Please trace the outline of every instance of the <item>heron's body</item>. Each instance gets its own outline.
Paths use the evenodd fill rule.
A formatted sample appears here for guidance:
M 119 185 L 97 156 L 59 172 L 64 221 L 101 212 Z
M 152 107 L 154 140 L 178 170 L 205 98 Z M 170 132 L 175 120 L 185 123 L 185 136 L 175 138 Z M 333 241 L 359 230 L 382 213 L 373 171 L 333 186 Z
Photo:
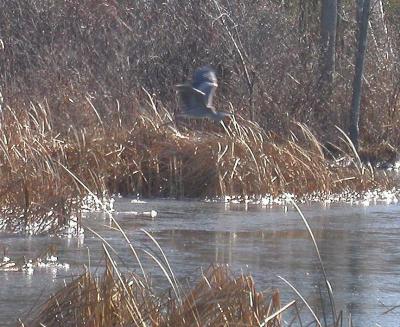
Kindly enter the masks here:
M 192 83 L 177 85 L 177 89 L 180 96 L 183 108 L 182 109 L 182 113 L 178 116 L 187 118 L 200 119 L 209 118 L 209 119 L 220 122 L 225 117 L 229 117 L 231 114 L 224 112 L 220 112 L 216 111 L 212 104 L 213 96 L 218 85 L 216 75 L 213 69 L 208 66 L 204 66 L 197 69 L 194 73 Z

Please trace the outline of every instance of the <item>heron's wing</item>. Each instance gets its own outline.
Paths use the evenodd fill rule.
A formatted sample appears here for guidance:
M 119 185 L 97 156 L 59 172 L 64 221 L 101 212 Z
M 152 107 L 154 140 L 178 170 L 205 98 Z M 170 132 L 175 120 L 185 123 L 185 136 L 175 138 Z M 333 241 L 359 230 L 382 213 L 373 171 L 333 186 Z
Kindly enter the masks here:
M 204 105 L 212 110 L 213 110 L 213 99 L 217 86 L 218 86 L 217 83 L 209 82 L 203 82 L 202 84 L 198 85 L 195 89 L 199 91 L 204 94 L 203 97 Z
M 205 94 L 200 90 L 195 89 L 190 85 L 184 84 L 182 85 L 178 85 L 176 86 L 181 99 L 183 106 L 183 110 L 187 113 L 191 113 L 195 112 L 199 115 L 206 113 L 207 109 L 204 100 Z

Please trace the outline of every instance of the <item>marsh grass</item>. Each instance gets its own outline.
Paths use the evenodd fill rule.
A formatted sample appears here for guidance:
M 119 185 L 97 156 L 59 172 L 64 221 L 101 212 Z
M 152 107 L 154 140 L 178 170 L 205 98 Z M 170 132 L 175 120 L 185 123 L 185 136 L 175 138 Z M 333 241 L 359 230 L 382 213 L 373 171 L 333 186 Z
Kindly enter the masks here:
M 280 297 L 278 290 L 273 291 L 269 294 L 264 294 L 256 290 L 252 277 L 243 275 L 234 276 L 226 266 L 214 266 L 205 271 L 199 279 L 193 283 L 193 287 L 185 292 L 181 299 L 177 299 L 174 295 L 168 292 L 164 294 L 155 294 L 153 290 L 139 275 L 127 275 L 120 277 L 113 264 L 107 261 L 104 274 L 98 277 L 87 271 L 59 291 L 44 304 L 34 319 L 29 322 L 29 326 L 141 326 L 258 326 L 267 321 L 263 326 L 281 326 Z M 294 303 L 285 310 L 293 309 Z
M 93 125 L 80 129 L 70 126 L 66 131 L 60 131 L 53 126 L 51 109 L 45 104 L 31 104 L 29 111 L 13 109 L 7 106 L 2 114 L 1 122 L 3 127 L 0 132 L 0 155 L 2 159 L 0 192 L 1 218 L 6 229 L 13 230 L 34 225 L 35 233 L 49 231 L 54 232 L 72 217 L 79 222 L 82 199 L 89 192 L 76 181 L 80 180 L 96 194 L 135 194 L 181 198 L 231 195 L 277 195 L 287 192 L 302 195 L 314 192 L 328 193 L 339 192 L 350 189 L 359 191 L 380 186 L 384 188 L 389 186 L 389 179 L 382 174 L 378 175 L 371 169 L 365 169 L 359 160 L 352 160 L 347 166 L 333 165 L 334 161 L 327 160 L 323 147 L 307 127 L 299 123 L 293 124 L 290 137 L 284 138 L 272 132 L 267 132 L 258 125 L 237 115 L 223 126 L 205 122 L 198 124 L 177 122 L 168 111 L 147 93 L 147 100 L 141 109 L 141 114 L 129 121 L 120 119 L 106 124 L 98 119 L 95 108 L 87 108 L 86 116 L 93 119 Z M 354 157 L 350 146 L 342 146 L 341 157 Z

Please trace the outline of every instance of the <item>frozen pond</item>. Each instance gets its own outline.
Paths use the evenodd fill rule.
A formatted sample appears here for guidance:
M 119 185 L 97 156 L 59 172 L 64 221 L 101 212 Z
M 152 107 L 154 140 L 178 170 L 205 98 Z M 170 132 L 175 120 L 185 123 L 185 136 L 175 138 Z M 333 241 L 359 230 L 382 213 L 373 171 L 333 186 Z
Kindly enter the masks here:
M 131 203 L 129 199 L 120 199 L 115 202 L 116 211 L 114 215 L 128 235 L 137 249 L 143 248 L 157 250 L 140 228 L 150 231 L 164 250 L 178 278 L 198 278 L 201 268 L 206 268 L 212 263 L 227 263 L 236 271 L 251 272 L 255 279 L 258 291 L 278 286 L 282 294 L 282 305 L 298 297 L 276 275 L 280 275 L 288 280 L 312 303 L 319 303 L 319 285 L 323 285 L 314 248 L 303 223 L 296 211 L 292 207 L 286 212 L 282 207 L 268 208 L 254 205 L 210 203 L 190 201 L 152 200 L 144 204 Z M 335 204 L 328 207 L 317 205 L 301 207 L 315 234 L 329 279 L 332 284 L 337 308 L 351 313 L 355 326 L 397 326 L 400 319 L 400 308 L 383 315 L 390 308 L 400 304 L 400 207 L 396 205 L 353 206 L 342 204 Z M 7 255 L 12 258 L 36 257 L 51 245 L 56 246 L 60 262 L 68 262 L 71 269 L 37 269 L 31 275 L 24 272 L 0 272 L 0 326 L 15 326 L 16 319 L 29 317 L 30 308 L 45 300 L 67 278 L 79 273 L 84 265 L 89 266 L 88 253 L 92 271 L 102 264 L 103 253 L 99 239 L 88 232 L 83 240 L 48 237 L 38 237 L 30 238 L 0 233 L 0 244 L 8 247 Z M 135 261 L 125 242 L 119 233 L 107 227 L 109 223 L 104 214 L 90 214 L 85 223 L 103 236 L 113 247 L 127 266 L 137 268 Z M 160 269 L 142 253 L 145 268 L 160 288 L 168 286 Z M 131 211 L 145 211 L 155 209 L 159 213 L 156 218 L 134 216 Z

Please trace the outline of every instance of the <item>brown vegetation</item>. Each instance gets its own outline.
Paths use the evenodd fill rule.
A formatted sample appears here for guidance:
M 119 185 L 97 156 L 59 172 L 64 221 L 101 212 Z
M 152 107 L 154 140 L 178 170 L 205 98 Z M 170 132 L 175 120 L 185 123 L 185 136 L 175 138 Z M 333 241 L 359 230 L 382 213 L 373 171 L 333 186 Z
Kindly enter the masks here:
M 0 192 L 1 216 L 9 221 L 38 222 L 48 213 L 55 226 L 74 213 L 78 217 L 81 197 L 86 193 L 78 179 L 97 193 L 140 193 L 147 196 L 197 196 L 231 194 L 279 194 L 286 191 L 301 194 L 316 191 L 336 192 L 348 188 L 363 189 L 388 183 L 356 164 L 345 167 L 331 167 L 318 140 L 338 143 L 336 124 L 346 130 L 350 104 L 355 25 L 353 21 L 354 7 L 343 1 L 343 19 L 338 36 L 336 77 L 333 92 L 326 102 L 317 97 L 318 45 L 318 6 L 305 12 L 293 4 L 281 5 L 281 1 L 261 1 L 233 4 L 229 1 L 169 1 L 163 4 L 146 1 L 68 1 L 10 0 L 0 6 L 0 90 L 2 94 Z M 362 101 L 362 145 L 376 149 L 385 142 L 392 157 L 399 143 L 399 71 L 395 63 L 398 59 L 398 5 L 391 1 L 386 14 L 387 33 L 369 47 L 365 77 L 367 84 Z M 234 112 L 236 117 L 226 129 L 206 122 L 192 129 L 170 123 L 177 106 L 173 85 L 184 81 L 195 67 L 205 63 L 213 65 L 217 71 L 219 85 L 216 108 Z
M 84 273 L 54 295 L 42 307 L 36 317 L 30 322 L 28 326 L 94 326 L 215 326 L 258 326 L 262 323 L 266 326 L 281 326 L 281 306 L 279 292 L 276 290 L 266 295 L 256 290 L 254 282 L 251 276 L 242 275 L 235 277 L 231 274 L 227 267 L 221 266 L 210 267 L 201 277 L 194 287 L 178 297 L 169 293 L 162 295 L 156 295 L 150 285 L 137 275 L 123 276 L 108 263 L 105 272 L 100 278 L 96 278 L 89 272 Z M 293 315 L 294 301 L 287 307 L 283 311 L 289 309 Z
M 217 107 L 224 110 L 232 105 L 234 112 L 259 124 L 262 128 L 287 135 L 293 121 L 305 123 L 320 137 L 326 140 L 334 140 L 334 125 L 346 130 L 350 107 L 354 65 L 356 22 L 355 4 L 342 0 L 336 54 L 336 75 L 332 97 L 322 104 L 318 98 L 319 54 L 319 6 L 318 2 L 300 8 L 296 2 L 283 5 L 281 1 L 261 1 L 232 4 L 228 1 L 188 1 L 184 3 L 175 0 L 162 4 L 145 1 L 69 1 L 11 0 L 2 6 L 0 14 L 1 39 L 5 49 L 0 50 L 0 84 L 6 105 L 25 111 L 31 104 L 47 102 L 57 129 L 65 130 L 71 125 L 79 129 L 91 124 L 92 120 L 86 119 L 83 108 L 93 104 L 103 122 L 140 115 L 139 104 L 143 103 L 142 86 L 153 95 L 171 112 L 177 110 L 173 85 L 184 81 L 196 67 L 205 63 L 215 66 L 220 83 Z M 384 1 L 385 7 L 384 21 L 373 20 L 364 77 L 365 83 L 362 104 L 362 133 L 364 145 L 386 141 L 398 146 L 399 71 L 398 66 L 399 31 L 398 26 L 399 4 L 395 1 Z
M 1 132 L 1 154 L 4 160 L 0 171 L 2 175 L 1 196 L 3 217 L 10 220 L 9 230 L 17 217 L 19 222 L 43 224 L 43 230 L 48 224 L 62 225 L 66 217 L 74 213 L 79 217 L 80 200 L 87 192 L 80 182 L 97 194 L 112 193 L 138 193 L 151 196 L 194 197 L 228 195 L 258 195 L 267 194 L 278 195 L 288 191 L 299 195 L 315 192 L 339 192 L 350 188 L 359 190 L 388 185 L 386 178 L 376 178 L 372 171 L 354 163 L 346 167 L 332 166 L 332 162 L 325 159 L 323 149 L 307 128 L 301 125 L 294 125 L 291 138 L 285 139 L 273 133 L 267 133 L 255 123 L 240 118 L 232 120 L 225 128 L 212 126 L 220 131 L 204 131 L 188 129 L 184 126 L 176 126 L 168 112 L 149 105 L 146 111 L 126 126 L 112 124 L 102 125 L 99 121 L 83 131 L 72 127 L 64 134 L 56 133 L 48 119 L 51 114 L 43 107 L 33 107 L 28 111 L 16 112 L 7 107 L 2 116 L 6 127 Z

